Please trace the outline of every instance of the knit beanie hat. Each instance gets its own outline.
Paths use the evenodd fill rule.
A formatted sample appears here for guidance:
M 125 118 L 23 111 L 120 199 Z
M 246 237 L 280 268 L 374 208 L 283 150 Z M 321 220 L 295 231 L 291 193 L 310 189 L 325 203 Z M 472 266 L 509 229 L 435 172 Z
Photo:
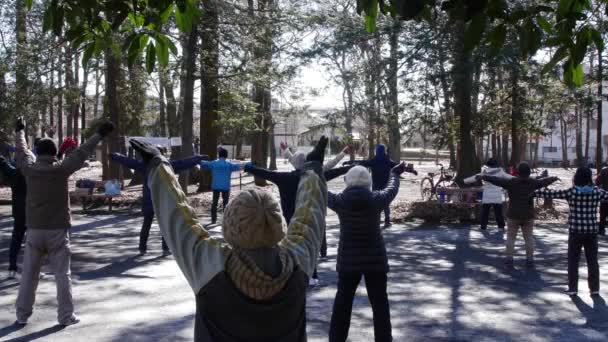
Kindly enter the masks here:
M 355 166 L 349 170 L 346 175 L 344 179 L 347 187 L 363 187 L 370 188 L 372 184 L 372 180 L 371 176 L 369 172 L 366 167 L 360 166 Z
M 291 161 L 291 163 L 294 167 L 295 169 L 299 169 L 298 170 L 303 168 L 306 161 L 306 154 L 303 152 L 297 152 L 292 156 Z
M 222 227 L 224 238 L 230 245 L 236 248 L 248 249 L 267 248 L 275 247 L 283 238 L 287 229 L 280 206 L 271 193 L 258 189 L 246 189 L 240 192 L 230 201 L 225 210 Z
M 47 155 L 55 157 L 57 154 L 57 147 L 55 143 L 52 139 L 48 138 L 43 138 L 38 141 L 38 142 L 36 146 L 36 151 L 38 155 Z
M 521 162 L 518 166 L 518 172 L 520 177 L 523 178 L 527 178 L 529 177 L 531 173 L 531 169 L 528 163 L 526 162 Z

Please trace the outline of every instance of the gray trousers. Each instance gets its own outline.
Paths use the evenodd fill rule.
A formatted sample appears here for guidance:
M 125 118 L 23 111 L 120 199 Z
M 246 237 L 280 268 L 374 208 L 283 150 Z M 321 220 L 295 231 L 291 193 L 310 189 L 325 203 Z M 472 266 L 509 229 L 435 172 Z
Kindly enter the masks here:
M 68 229 L 63 229 L 51 230 L 29 229 L 27 236 L 24 255 L 23 268 L 16 305 L 17 320 L 26 321 L 32 314 L 36 291 L 39 281 L 39 277 L 42 264 L 45 255 L 47 256 L 55 276 L 57 291 L 58 313 L 58 322 L 62 324 L 68 321 L 72 315 L 74 310 L 72 296 L 70 262 L 71 256 Z

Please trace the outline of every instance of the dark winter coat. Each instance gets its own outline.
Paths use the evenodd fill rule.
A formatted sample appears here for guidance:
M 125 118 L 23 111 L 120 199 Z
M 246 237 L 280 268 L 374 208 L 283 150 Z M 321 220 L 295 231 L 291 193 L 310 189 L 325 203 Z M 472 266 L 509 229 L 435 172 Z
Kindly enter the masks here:
M 518 176 L 510 179 L 490 176 L 483 176 L 482 179 L 507 190 L 509 199 L 507 213 L 507 217 L 511 219 L 524 220 L 534 219 L 535 215 L 533 198 L 534 196 L 534 191 L 548 186 L 559 179 L 555 177 L 549 177 L 538 179 L 528 177 L 524 178 Z
M 195 342 L 271 341 L 282 342 L 306 342 L 306 292 L 308 280 L 308 276 L 298 268 L 296 268 L 282 290 L 270 299 L 262 302 L 254 300 L 242 294 L 236 287 L 226 272 L 222 272 L 213 278 L 196 296 Z
M 150 191 L 147 180 L 146 170 L 143 161 L 131 158 L 118 153 L 112 153 L 110 156 L 111 160 L 116 162 L 142 175 L 143 179 L 142 209 L 142 210 L 145 215 L 154 215 L 154 210 L 151 198 Z M 202 160 L 202 156 L 195 156 L 179 160 L 171 160 L 169 161 L 175 173 L 189 169 L 200 163 Z
M 12 212 L 13 218 L 22 218 L 25 222 L 25 215 L 26 199 L 27 187 L 25 178 L 19 170 L 15 167 L 14 163 L 10 163 L 5 160 L 0 163 L 0 171 L 7 180 L 10 185 L 12 194 Z
M 381 190 L 385 188 L 389 180 L 390 176 L 391 169 L 398 164 L 390 159 L 386 152 L 386 147 L 382 144 L 378 144 L 376 147 L 376 153 L 373 159 L 366 160 L 362 161 L 346 162 L 348 163 L 352 163 L 366 167 L 371 170 L 372 180 L 372 190 Z
M 301 175 L 301 170 L 296 170 L 288 172 L 284 172 L 272 171 L 246 164 L 243 170 L 257 177 L 262 178 L 275 184 L 279 189 L 281 208 L 285 219 L 288 225 L 295 211 L 295 206 L 297 190 Z M 327 182 L 347 173 L 352 166 L 345 166 L 324 171 L 324 176 Z
M 380 214 L 384 208 L 388 206 L 398 193 L 399 187 L 399 176 L 393 173 L 386 189 L 373 191 L 364 187 L 350 187 L 339 194 L 328 192 L 328 207 L 337 213 L 340 223 L 340 236 L 337 261 L 337 272 L 388 272 L 389 268 L 385 245 L 380 226 Z

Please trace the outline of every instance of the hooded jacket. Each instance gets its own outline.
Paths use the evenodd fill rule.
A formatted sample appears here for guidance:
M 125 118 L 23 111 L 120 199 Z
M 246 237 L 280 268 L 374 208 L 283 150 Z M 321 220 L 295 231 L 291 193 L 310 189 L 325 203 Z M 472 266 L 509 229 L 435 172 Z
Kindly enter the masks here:
M 143 178 L 142 201 L 142 212 L 146 215 L 154 215 L 154 210 L 151 198 L 150 189 L 148 185 L 145 165 L 142 161 L 128 157 L 118 153 L 113 153 L 109 156 L 111 160 L 120 164 L 140 174 Z M 188 158 L 177 160 L 170 160 L 169 162 L 175 173 L 192 168 L 202 160 L 202 156 L 194 156 Z
M 306 290 L 309 278 L 315 268 L 325 226 L 327 191 L 325 181 L 311 169 L 320 169 L 320 165 L 315 165 L 300 171 L 296 202 L 298 210 L 289 224 L 286 236 L 275 248 L 280 256 L 284 271 L 274 278 L 264 272 L 251 260 L 219 239 L 212 238 L 199 222 L 180 187 L 168 163 L 164 162 L 157 166 L 151 166 L 148 181 L 160 229 L 176 261 L 196 296 L 195 341 L 200 342 L 268 341 L 287 342 L 306 342 Z M 261 300 L 254 298 L 240 289 L 249 289 L 248 293 L 256 293 L 256 289 L 267 289 L 262 285 L 274 282 L 277 278 L 288 279 L 282 287 L 272 287 L 274 291 L 265 295 L 266 299 Z M 294 268 L 284 268 L 288 264 Z
M 503 204 L 503 189 L 500 187 L 489 182 L 483 182 L 483 192 L 482 203 L 487 204 Z M 514 177 L 507 173 L 500 167 L 484 167 L 479 175 L 484 176 L 490 176 L 499 178 L 504 179 L 510 179 Z M 473 176 L 465 179 L 464 178 L 464 182 L 468 184 L 476 183 L 476 175 Z
M 337 272 L 389 272 L 389 267 L 385 244 L 380 227 L 380 214 L 391 202 L 397 195 L 399 188 L 399 176 L 393 173 L 387 187 L 379 191 L 372 191 L 367 187 L 359 186 L 347 187 L 341 194 L 328 193 L 328 207 L 337 213 L 340 223 L 340 236 L 336 268 Z
M 389 180 L 390 172 L 393 167 L 397 165 L 397 163 L 391 160 L 386 153 L 386 147 L 382 144 L 377 144 L 376 149 L 375 156 L 368 160 L 361 161 L 347 162 L 348 163 L 352 163 L 366 167 L 370 168 L 372 176 L 372 190 L 381 190 L 385 188 Z

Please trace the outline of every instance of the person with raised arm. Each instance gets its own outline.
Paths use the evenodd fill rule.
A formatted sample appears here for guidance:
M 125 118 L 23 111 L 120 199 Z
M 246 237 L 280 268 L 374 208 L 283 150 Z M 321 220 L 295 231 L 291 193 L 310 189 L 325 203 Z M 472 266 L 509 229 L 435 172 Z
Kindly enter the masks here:
M 343 342 L 347 340 L 351 317 L 353 300 L 360 281 L 364 278 L 369 300 L 371 304 L 373 313 L 374 336 L 376 341 L 392 341 L 392 336 L 389 305 L 387 291 L 387 274 L 389 270 L 388 258 L 380 224 L 380 214 L 395 198 L 399 190 L 400 176 L 406 169 L 405 163 L 401 163 L 392 168 L 390 180 L 384 189 L 372 191 L 372 178 L 368 170 L 362 166 L 356 166 L 349 170 L 345 177 L 346 189 L 338 195 L 328 191 L 328 207 L 337 213 L 340 223 L 340 236 L 336 269 L 338 273 L 338 288 L 335 299 L 331 319 L 329 337 L 329 342 Z
M 0 155 L 0 172 L 10 185 L 11 189 L 11 197 L 13 224 L 13 228 L 11 236 L 11 240 L 9 250 L 9 259 L 8 278 L 15 279 L 18 273 L 17 261 L 26 231 L 26 197 L 27 187 L 25 178 L 21 172 L 16 167 L 14 162 L 10 162 Z
M 113 153 L 109 156 L 111 160 L 133 170 L 138 173 L 143 177 L 142 196 L 142 203 L 143 223 L 140 231 L 139 246 L 139 255 L 142 256 L 147 253 L 147 243 L 150 231 L 155 215 L 150 194 L 150 190 L 147 183 L 145 168 L 143 161 L 128 157 L 118 153 Z M 187 170 L 195 166 L 207 157 L 199 155 L 195 155 L 187 158 L 169 161 L 174 171 L 177 172 Z M 161 238 L 162 255 L 169 255 L 170 251 L 164 239 Z M 159 147 L 158 149 L 163 156 L 166 152 L 164 147 Z
M 306 341 L 306 291 L 308 279 L 314 270 L 325 226 L 327 190 L 322 171 L 322 165 L 327 139 L 323 136 L 312 152 L 307 155 L 297 189 L 296 210 L 289 225 L 285 223 L 279 205 L 270 192 L 254 187 L 237 193 L 227 207 L 223 217 L 222 231 L 225 241 L 211 237 L 198 220 L 195 213 L 188 203 L 167 160 L 151 145 L 131 139 L 131 144 L 142 156 L 146 165 L 153 204 L 157 215 L 161 231 L 173 253 L 175 260 L 195 294 L 196 310 L 194 340 L 202 342 L 255 341 L 278 341 L 301 342 Z
M 95 134 L 61 161 L 57 159 L 58 150 L 54 141 L 48 138 L 41 139 L 37 144 L 37 158 L 28 148 L 24 130 L 25 126 L 23 119 L 19 118 L 16 123 L 16 154 L 17 166 L 25 177 L 27 185 L 26 206 L 26 224 L 28 228 L 27 239 L 24 255 L 23 269 L 16 304 L 17 324 L 25 325 L 32 314 L 41 266 L 46 255 L 53 270 L 57 287 L 58 314 L 57 319 L 60 325 L 66 326 L 78 323 L 79 319 L 74 313 L 74 307 L 72 298 L 70 260 L 71 259 L 69 230 L 71 226 L 71 219 L 68 180 L 71 175 L 83 167 L 87 159 L 94 151 L 98 143 L 114 130 L 114 123 L 106 121 L 99 125 Z
M 211 223 L 216 225 L 217 219 L 217 211 L 220 194 L 222 197 L 223 210 L 225 210 L 229 200 L 231 187 L 231 176 L 232 172 L 236 172 L 242 169 L 241 165 L 227 161 L 228 151 L 222 147 L 218 147 L 218 159 L 211 161 L 201 161 L 200 164 L 201 169 L 211 170 L 212 181 L 211 188 L 213 192 L 212 198 L 211 215 Z

